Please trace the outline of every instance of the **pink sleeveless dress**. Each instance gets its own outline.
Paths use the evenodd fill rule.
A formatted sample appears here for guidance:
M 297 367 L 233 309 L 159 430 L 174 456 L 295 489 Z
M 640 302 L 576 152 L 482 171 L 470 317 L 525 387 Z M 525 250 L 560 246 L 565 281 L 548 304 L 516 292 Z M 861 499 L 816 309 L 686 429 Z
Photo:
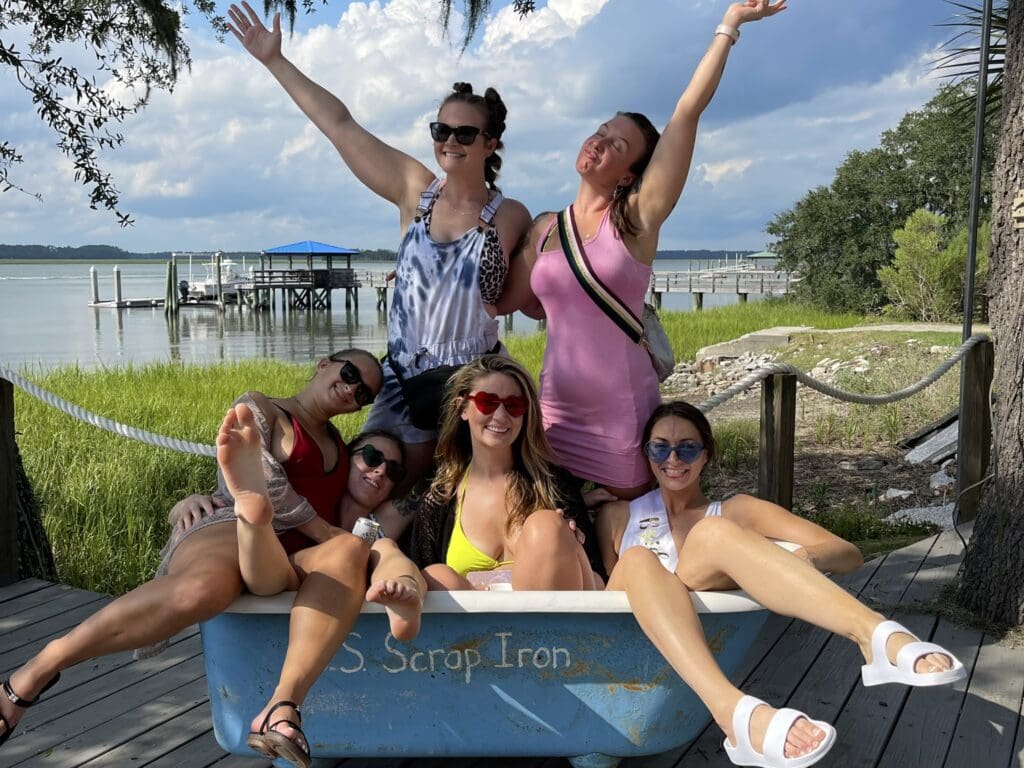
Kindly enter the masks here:
M 628 338 L 582 289 L 560 247 L 551 251 L 541 251 L 555 222 L 537 244 L 537 259 L 531 275 L 531 286 L 546 312 L 548 335 L 540 381 L 541 408 L 546 434 L 562 465 L 581 478 L 614 487 L 638 486 L 650 479 L 649 466 L 639 447 L 643 425 L 660 401 L 658 382 L 648 352 Z M 653 268 L 636 261 L 616 234 L 607 212 L 593 240 L 583 242 L 593 271 L 637 316 L 641 315 Z

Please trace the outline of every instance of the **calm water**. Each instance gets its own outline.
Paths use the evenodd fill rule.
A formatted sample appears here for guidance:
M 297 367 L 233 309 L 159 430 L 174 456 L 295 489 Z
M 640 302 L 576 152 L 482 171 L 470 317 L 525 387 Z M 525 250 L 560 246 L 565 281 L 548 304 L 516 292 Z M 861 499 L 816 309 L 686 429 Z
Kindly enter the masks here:
M 26 364 L 48 368 L 61 363 L 77 363 L 85 367 L 108 366 L 155 361 L 205 362 L 260 357 L 306 362 L 333 349 L 354 346 L 381 353 L 386 347 L 386 321 L 375 309 L 375 290 L 360 290 L 359 312 L 345 310 L 342 292 L 334 292 L 334 308 L 329 312 L 254 312 L 229 308 L 222 316 L 215 308 L 183 307 L 176 328 L 165 321 L 162 308 L 109 309 L 88 307 L 91 295 L 89 263 L 57 263 L 7 264 L 0 260 L 0 363 L 16 370 Z M 122 292 L 125 299 L 164 297 L 165 263 L 127 262 L 121 266 Z M 100 298 L 110 300 L 114 295 L 113 265 L 97 265 Z M 691 297 L 685 294 L 666 294 L 662 306 L 667 309 L 690 309 Z M 533 333 L 538 324 L 523 315 L 516 315 L 511 333 Z M 684 260 L 658 260 L 656 271 L 685 271 L 690 263 Z M 705 307 L 734 303 L 736 298 L 729 295 L 706 295 Z M 358 262 L 355 268 L 388 271 L 394 264 Z M 188 264 L 179 265 L 179 278 L 188 278 Z M 204 275 L 202 267 L 193 269 L 197 279 Z M 500 333 L 509 334 L 501 318 Z

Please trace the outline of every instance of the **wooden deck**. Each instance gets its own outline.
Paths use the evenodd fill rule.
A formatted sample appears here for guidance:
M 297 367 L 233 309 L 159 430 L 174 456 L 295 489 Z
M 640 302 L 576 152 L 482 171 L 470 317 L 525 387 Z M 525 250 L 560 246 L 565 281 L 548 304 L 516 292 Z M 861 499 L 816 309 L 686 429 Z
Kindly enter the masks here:
M 770 619 L 738 674 L 743 689 L 774 704 L 794 706 L 835 724 L 840 738 L 828 757 L 818 765 L 873 768 L 999 768 L 1024 765 L 1024 720 L 1020 719 L 1024 684 L 1024 649 L 1010 649 L 980 630 L 959 626 L 915 610 L 913 605 L 956 576 L 963 550 L 956 535 L 946 532 L 871 562 L 841 581 L 848 589 L 875 603 L 923 637 L 934 639 L 957 653 L 972 674 L 956 686 L 916 690 L 893 685 L 867 689 L 859 685 L 859 653 L 851 643 L 804 624 L 779 617 Z M 164 655 L 134 662 L 128 652 L 87 662 L 66 671 L 56 689 L 27 714 L 16 735 L 0 751 L 1 766 L 120 766 L 250 768 L 269 765 L 267 761 L 226 755 L 214 742 L 198 632 L 193 627 L 175 638 Z M 0 590 L 0 679 L 26 659 L 45 641 L 62 633 L 111 598 L 67 587 L 29 579 Z M 721 748 L 721 734 L 712 726 L 687 748 L 658 756 L 626 760 L 623 768 L 687 768 L 730 765 Z M 551 768 L 568 765 L 561 759 L 510 760 L 506 758 L 347 761 L 338 764 L 376 768 Z

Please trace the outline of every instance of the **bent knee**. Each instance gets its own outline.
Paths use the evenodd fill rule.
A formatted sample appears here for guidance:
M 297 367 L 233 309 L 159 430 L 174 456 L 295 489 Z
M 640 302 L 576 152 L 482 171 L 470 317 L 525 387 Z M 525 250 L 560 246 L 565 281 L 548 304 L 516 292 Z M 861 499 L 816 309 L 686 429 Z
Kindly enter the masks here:
M 533 513 L 524 521 L 517 548 L 524 546 L 530 547 L 557 548 L 560 544 L 570 542 L 575 544 L 576 540 L 564 517 L 554 510 L 544 509 Z
M 173 577 L 175 582 L 164 608 L 173 615 L 189 618 L 193 621 L 199 621 L 211 618 L 224 611 L 242 592 L 243 585 L 240 572 L 232 573 L 208 570 L 204 572 L 186 573 Z
M 743 529 L 735 523 L 725 518 L 719 517 L 705 517 L 697 521 L 688 533 L 683 545 L 684 548 L 697 548 L 704 549 L 708 547 L 717 547 L 734 540 L 736 536 L 741 534 Z M 684 559 L 681 554 L 680 559 Z
M 315 546 L 296 555 L 296 563 L 308 572 L 319 570 L 333 570 L 352 566 L 365 568 L 369 555 L 369 549 L 363 540 L 347 532 L 337 535 Z
M 631 574 L 642 573 L 647 573 L 652 569 L 665 569 L 661 561 L 655 553 L 643 546 L 633 546 L 621 554 L 613 569 L 612 576 L 619 578 L 628 578 Z

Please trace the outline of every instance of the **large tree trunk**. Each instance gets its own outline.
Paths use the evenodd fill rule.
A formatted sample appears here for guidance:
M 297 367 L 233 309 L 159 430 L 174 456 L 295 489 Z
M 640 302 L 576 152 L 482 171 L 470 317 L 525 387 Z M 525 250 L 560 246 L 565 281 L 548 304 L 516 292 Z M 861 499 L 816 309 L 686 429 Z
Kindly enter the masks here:
M 982 617 L 1001 624 L 1018 625 L 1024 623 L 1024 406 L 1024 252 L 1024 229 L 1017 229 L 1012 214 L 1012 203 L 1024 187 L 1024 1 L 1009 2 L 1000 143 L 994 172 L 992 244 L 989 282 L 990 318 L 995 338 L 995 375 L 996 401 L 994 470 L 996 475 L 985 490 L 961 575 L 958 593 L 961 604 Z

